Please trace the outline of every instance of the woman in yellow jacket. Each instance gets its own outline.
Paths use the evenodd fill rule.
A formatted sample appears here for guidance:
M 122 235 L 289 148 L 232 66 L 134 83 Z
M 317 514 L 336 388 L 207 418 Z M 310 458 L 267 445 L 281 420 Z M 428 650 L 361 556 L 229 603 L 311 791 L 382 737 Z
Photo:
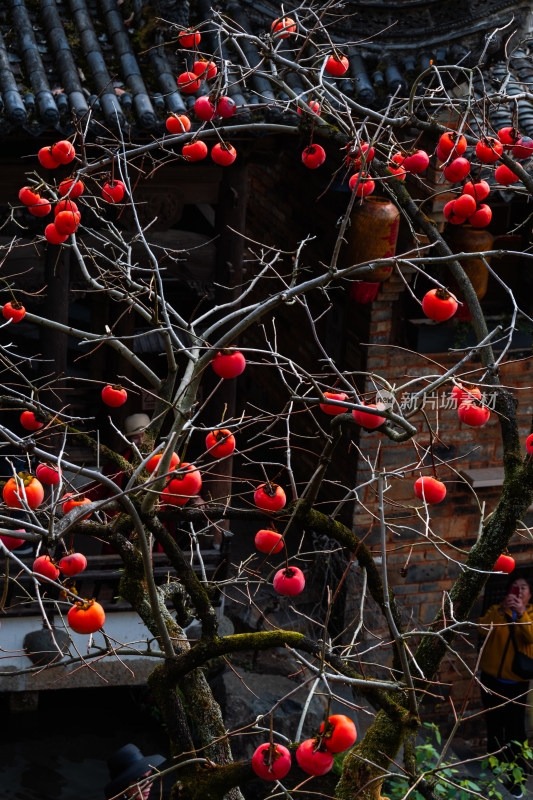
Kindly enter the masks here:
M 528 681 L 516 675 L 512 670 L 512 664 L 515 654 L 515 648 L 511 636 L 510 625 L 513 625 L 514 638 L 518 649 L 533 658 L 533 607 L 530 602 L 532 592 L 528 581 L 523 578 L 516 578 L 511 583 L 507 594 L 501 603 L 491 606 L 479 621 L 484 632 L 490 632 L 484 647 L 480 663 L 482 688 L 481 692 L 483 705 L 486 710 L 485 718 L 487 727 L 487 744 L 488 752 L 495 752 L 514 741 L 523 742 L 527 739 L 525 728 L 525 712 L 527 699 Z M 515 784 L 510 790 L 515 797 L 522 797 L 522 790 L 520 785 Z

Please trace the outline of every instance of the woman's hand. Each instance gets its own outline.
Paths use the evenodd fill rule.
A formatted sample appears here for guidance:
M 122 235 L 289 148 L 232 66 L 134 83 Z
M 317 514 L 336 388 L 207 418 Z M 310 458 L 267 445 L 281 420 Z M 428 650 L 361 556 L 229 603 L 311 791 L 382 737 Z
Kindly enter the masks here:
M 502 605 L 505 610 L 510 610 L 516 612 L 517 617 L 521 617 L 525 611 L 527 604 L 525 600 L 521 598 L 521 596 L 514 594 L 508 594 L 504 599 Z

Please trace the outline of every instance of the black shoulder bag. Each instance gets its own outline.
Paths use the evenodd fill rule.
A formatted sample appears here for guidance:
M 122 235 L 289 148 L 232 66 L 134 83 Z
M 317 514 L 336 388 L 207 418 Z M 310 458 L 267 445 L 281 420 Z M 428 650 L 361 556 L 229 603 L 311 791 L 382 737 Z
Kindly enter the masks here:
M 515 639 L 514 626 L 515 625 L 511 624 L 509 626 L 511 638 L 515 649 L 515 653 L 512 664 L 512 671 L 523 680 L 528 680 L 533 679 L 533 659 L 519 650 Z

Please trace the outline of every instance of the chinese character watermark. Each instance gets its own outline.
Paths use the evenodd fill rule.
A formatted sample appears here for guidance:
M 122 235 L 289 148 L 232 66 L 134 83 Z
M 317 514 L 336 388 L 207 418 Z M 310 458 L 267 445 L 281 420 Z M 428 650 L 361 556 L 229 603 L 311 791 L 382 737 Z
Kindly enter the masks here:
M 457 401 L 448 393 L 431 392 L 422 396 L 417 392 L 404 392 L 396 399 L 393 393 L 386 390 L 380 390 L 376 396 L 376 403 L 378 407 L 388 410 L 394 410 L 395 405 L 401 412 L 408 412 L 420 408 L 435 410 L 440 409 L 445 410 L 457 408 Z M 477 398 L 472 398 L 486 407 L 493 410 L 495 408 L 497 392 L 483 392 L 481 396 L 481 400 L 477 401 Z

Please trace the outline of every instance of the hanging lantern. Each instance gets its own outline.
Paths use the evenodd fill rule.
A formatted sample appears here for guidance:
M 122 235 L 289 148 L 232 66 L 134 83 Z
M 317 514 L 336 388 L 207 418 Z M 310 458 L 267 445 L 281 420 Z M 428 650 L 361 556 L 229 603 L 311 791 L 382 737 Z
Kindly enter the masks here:
M 354 281 L 351 286 L 350 293 L 350 297 L 356 302 L 362 304 L 370 304 L 375 300 L 380 286 L 380 282 Z
M 389 258 L 395 254 L 400 214 L 396 206 L 385 198 L 377 196 L 369 196 L 353 210 L 350 225 L 346 233 L 346 242 L 341 251 L 343 265 L 357 264 L 379 259 Z M 375 299 L 380 284 L 390 278 L 393 269 L 392 265 L 378 267 L 365 275 L 364 279 L 353 284 L 350 295 L 356 302 L 369 303 Z
M 465 252 L 480 252 L 492 249 L 494 238 L 490 232 L 485 229 L 475 228 L 469 225 L 455 226 L 451 229 L 446 231 L 445 238 L 451 250 L 456 253 Z M 472 257 L 467 259 L 462 259 L 461 264 L 470 281 L 480 301 L 485 295 L 487 290 L 489 273 L 488 268 L 481 258 Z M 461 292 L 453 279 L 447 277 L 447 287 L 460 299 L 464 299 Z M 485 260 L 490 262 L 490 257 Z

